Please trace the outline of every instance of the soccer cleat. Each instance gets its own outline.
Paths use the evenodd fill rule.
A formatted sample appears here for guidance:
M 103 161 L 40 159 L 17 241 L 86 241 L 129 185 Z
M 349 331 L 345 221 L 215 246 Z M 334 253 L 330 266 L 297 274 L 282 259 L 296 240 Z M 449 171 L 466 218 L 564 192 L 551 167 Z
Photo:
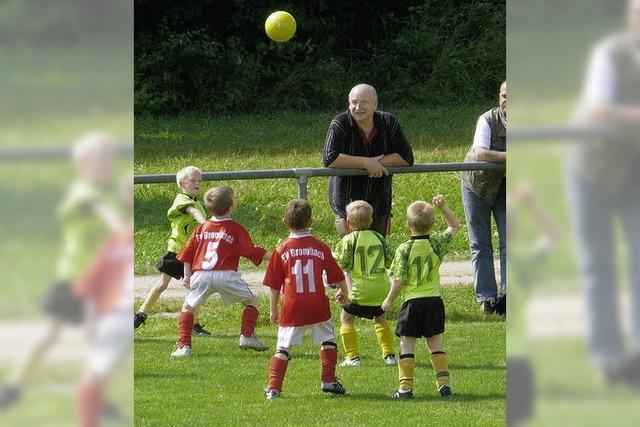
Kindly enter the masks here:
M 280 397 L 280 392 L 276 390 L 270 389 L 265 392 L 265 398 L 268 400 L 272 400 Z
M 348 359 L 350 358 L 345 358 L 345 360 L 338 366 L 343 367 L 354 367 L 361 366 L 361 362 L 359 357 L 355 357 L 355 358 Z
M 397 390 L 395 393 L 393 393 L 391 397 L 394 399 L 409 399 L 413 398 L 413 394 L 412 390 L 404 391 Z
M 185 358 L 191 356 L 192 352 L 191 348 L 188 346 L 183 346 L 171 352 L 171 357 L 178 358 Z
M 384 362 L 386 366 L 397 366 L 397 361 L 394 354 L 389 354 L 384 357 Z
M 195 323 L 193 326 L 192 331 L 192 335 L 197 336 L 210 336 L 211 334 L 210 332 L 205 329 L 204 329 L 203 325 L 199 324 L 200 323 Z
M 255 333 L 250 337 L 246 337 L 241 335 L 239 339 L 239 347 L 242 349 L 252 349 L 256 351 L 263 351 L 268 350 L 269 346 L 258 338 Z
M 4 409 L 8 408 L 14 404 L 18 401 L 21 395 L 21 390 L 19 386 L 14 384 L 5 384 L 0 391 L 0 409 Z
M 485 300 L 481 302 L 481 308 L 484 314 L 491 314 L 495 312 L 495 307 L 493 301 L 489 300 Z
M 143 324 L 145 324 L 146 320 L 147 317 L 145 313 L 139 312 L 134 314 L 134 329 L 136 329 Z
M 335 381 L 331 383 L 324 383 L 323 381 L 321 388 L 322 392 L 327 393 L 329 393 L 339 395 L 343 395 L 347 392 L 346 391 L 343 385 L 337 381 Z
M 441 397 L 446 397 L 451 395 L 452 394 L 452 390 L 450 386 L 447 384 L 442 384 L 438 389 L 439 394 L 440 392 Z

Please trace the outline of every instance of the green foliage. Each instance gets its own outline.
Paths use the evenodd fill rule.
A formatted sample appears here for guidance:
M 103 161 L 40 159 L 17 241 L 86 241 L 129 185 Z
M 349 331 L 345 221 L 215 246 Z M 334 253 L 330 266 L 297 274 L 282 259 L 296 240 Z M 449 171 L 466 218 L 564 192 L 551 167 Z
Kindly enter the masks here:
M 449 104 L 490 99 L 495 96 L 497 85 L 505 76 L 505 0 L 391 2 L 380 0 L 367 1 L 366 6 L 353 1 L 335 9 L 327 0 L 285 2 L 277 7 L 290 11 L 297 20 L 298 32 L 292 40 L 283 44 L 270 41 L 263 32 L 263 21 L 274 8 L 272 2 L 264 0 L 249 2 L 238 0 L 227 2 L 211 1 L 184 3 L 138 0 L 136 4 L 135 67 L 135 102 L 137 114 L 172 114 L 189 111 L 218 113 L 257 112 L 309 109 L 334 109 L 345 104 L 349 88 L 359 81 L 371 82 L 380 91 L 382 102 L 405 105 L 416 103 Z
M 309 337 L 292 351 L 292 359 L 288 367 L 281 398 L 277 401 L 265 401 L 262 391 L 268 380 L 268 365 L 276 339 L 277 328 L 267 322 L 268 303 L 266 297 L 260 297 L 261 314 L 255 332 L 273 348 L 263 353 L 238 350 L 237 343 L 241 310 L 239 306 L 224 307 L 219 298 L 213 297 L 202 307 L 200 319 L 213 334 L 209 337 L 193 337 L 194 354 L 186 360 L 169 359 L 177 334 L 176 320 L 163 317 L 150 317 L 145 326 L 137 330 L 135 336 L 135 412 L 137 425 L 211 425 L 211 413 L 216 413 L 216 425 L 324 425 L 329 424 L 352 425 L 423 425 L 427 419 L 430 425 L 505 426 L 505 318 L 481 314 L 472 297 L 472 285 L 446 287 L 443 296 L 448 311 L 455 307 L 465 320 L 447 319 L 444 345 L 449 357 L 454 395 L 447 399 L 441 399 L 435 390 L 433 371 L 423 339 L 416 346 L 415 396 L 412 401 L 401 402 L 390 399 L 398 384 L 398 369 L 383 366 L 371 321 L 357 320 L 358 342 L 363 364 L 360 368 L 337 368 L 337 375 L 348 392 L 343 398 L 320 393 L 320 363 L 317 345 L 312 345 Z M 339 307 L 332 303 L 333 326 L 338 330 Z M 157 307 L 173 312 L 179 307 L 161 300 Z M 345 354 L 339 343 L 339 359 Z M 394 348 L 399 349 L 398 339 L 394 337 Z M 395 329 L 395 320 L 390 320 L 391 327 Z M 184 405 L 185 400 L 198 405 Z

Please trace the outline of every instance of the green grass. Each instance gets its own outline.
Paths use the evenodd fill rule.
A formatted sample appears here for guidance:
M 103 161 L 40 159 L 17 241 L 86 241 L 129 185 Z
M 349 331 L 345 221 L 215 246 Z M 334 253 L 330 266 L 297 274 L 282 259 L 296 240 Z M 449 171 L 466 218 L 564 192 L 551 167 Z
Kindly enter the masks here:
M 416 368 L 415 399 L 405 402 L 392 401 L 389 396 L 397 387 L 397 369 L 383 366 L 371 322 L 357 320 L 358 340 L 364 365 L 357 369 L 337 368 L 337 374 L 347 390 L 347 396 L 341 397 L 323 395 L 319 389 L 320 362 L 317 348 L 307 337 L 304 344 L 294 349 L 285 380 L 282 398 L 277 401 L 265 401 L 262 391 L 268 380 L 268 363 L 273 351 L 261 353 L 239 351 L 237 344 L 241 310 L 238 306 L 226 309 L 217 298 L 209 300 L 202 310 L 201 320 L 212 333 L 212 337 L 194 337 L 194 356 L 184 360 L 172 360 L 169 356 L 177 335 L 176 320 L 159 317 L 149 318 L 146 325 L 135 333 L 135 402 L 136 426 L 186 425 L 230 425 L 325 425 L 335 423 L 342 425 L 424 425 L 505 426 L 505 319 L 481 314 L 474 302 L 472 286 L 445 287 L 443 297 L 448 310 L 444 348 L 449 353 L 454 397 L 444 400 L 437 395 L 433 381 L 433 373 L 424 342 L 420 342 L 416 350 Z M 268 301 L 262 296 L 260 303 L 261 314 L 256 332 L 272 347 L 275 343 L 277 328 L 267 323 Z M 157 310 L 178 311 L 179 301 L 160 301 Z M 335 304 L 332 308 L 335 327 L 338 310 Z M 399 348 L 399 341 L 394 339 L 394 347 Z
M 305 167 L 322 167 L 321 153 L 328 124 L 336 112 L 326 113 L 289 113 L 273 116 L 206 117 L 197 115 L 187 115 L 174 118 L 137 117 L 135 128 L 135 174 L 172 173 L 187 165 L 193 164 L 205 171 L 216 171 Z M 471 143 L 477 116 L 493 105 L 482 105 L 394 110 L 413 148 L 416 163 L 434 163 L 462 161 Z M 241 181 L 205 182 L 203 192 L 210 187 L 225 183 L 236 189 L 238 204 L 234 217 L 248 229 L 256 243 L 271 249 L 288 233 L 281 224 L 283 208 L 287 201 L 297 196 L 297 180 L 271 179 Z M 457 173 L 399 174 L 394 179 L 393 217 L 390 241 L 393 247 L 406 239 L 405 207 L 415 200 L 430 200 L 433 195 L 443 193 L 461 223 L 461 231 L 454 242 L 450 259 L 469 257 L 468 243 L 460 192 L 460 182 Z M 165 254 L 169 227 L 165 214 L 177 192 L 176 184 L 146 184 L 135 186 L 136 274 L 154 273 L 154 264 Z M 327 179 L 318 177 L 309 181 L 308 198 L 314 209 L 314 234 L 332 246 L 338 240 L 334 228 L 334 216 L 328 204 Z M 438 216 L 436 230 L 445 227 L 444 221 Z M 252 269 L 246 262 L 241 268 Z

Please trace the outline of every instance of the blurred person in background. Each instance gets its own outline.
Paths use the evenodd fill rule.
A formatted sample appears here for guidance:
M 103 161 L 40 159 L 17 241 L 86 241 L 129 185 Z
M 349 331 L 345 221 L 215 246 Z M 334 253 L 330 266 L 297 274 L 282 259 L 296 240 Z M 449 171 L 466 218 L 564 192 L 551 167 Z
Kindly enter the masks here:
M 600 42 L 592 51 L 581 98 L 574 116 L 574 122 L 588 128 L 600 128 L 607 131 L 606 136 L 577 144 L 570 156 L 567 171 L 570 207 L 575 230 L 579 266 L 587 307 L 587 329 L 592 359 L 606 383 L 622 382 L 636 387 L 640 386 L 640 267 L 638 260 L 640 249 L 640 135 L 638 127 L 640 123 L 640 0 L 627 0 L 627 29 Z M 620 245 L 616 243 L 614 221 L 619 221 L 626 239 L 629 275 L 629 295 L 631 303 L 631 349 L 626 349 L 618 297 L 620 285 L 616 260 Z
M 87 268 L 100 246 L 111 232 L 122 228 L 122 217 L 117 199 L 112 188 L 117 153 L 116 144 L 112 137 L 103 133 L 90 133 L 78 139 L 72 149 L 72 158 L 78 173 L 78 178 L 70 187 L 57 212 L 57 217 L 61 230 L 62 242 L 55 281 L 42 301 L 42 308 L 47 316 L 45 331 L 10 377 L 8 382 L 0 389 L 0 408 L 6 408 L 17 402 L 31 374 L 46 354 L 58 340 L 65 325 L 81 325 L 84 321 L 84 305 L 72 292 L 76 281 Z
M 492 313 L 505 314 L 506 306 L 506 178 L 504 170 L 462 171 L 462 196 L 470 241 L 476 298 L 484 313 Z M 506 165 L 506 81 L 502 81 L 499 90 L 499 105 L 484 113 L 478 118 L 473 143 L 465 158 L 465 162 L 487 161 Z M 499 239 L 501 285 L 498 292 L 495 276 L 491 224 L 492 215 L 496 223 Z
M 104 397 L 108 381 L 117 366 L 130 352 L 133 342 L 133 328 L 130 321 L 132 314 L 134 264 L 133 245 L 134 240 L 133 223 L 130 221 L 122 226 L 120 230 L 115 231 L 102 247 L 86 273 L 76 284 L 74 291 L 87 305 L 88 324 L 90 333 L 88 358 L 84 376 L 79 385 L 77 397 L 77 409 L 78 425 L 82 427 L 97 426 L 105 410 Z M 127 175 L 122 185 L 122 195 L 126 209 L 133 210 L 133 175 Z

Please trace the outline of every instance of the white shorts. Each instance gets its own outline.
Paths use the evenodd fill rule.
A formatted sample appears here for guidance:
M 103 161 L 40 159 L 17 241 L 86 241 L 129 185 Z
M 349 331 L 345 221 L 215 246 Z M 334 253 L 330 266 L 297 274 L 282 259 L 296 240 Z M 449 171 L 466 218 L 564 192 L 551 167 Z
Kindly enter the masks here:
M 133 329 L 130 321 L 133 311 L 130 309 L 109 314 L 102 317 L 97 321 L 94 339 L 90 345 L 86 374 L 91 377 L 106 378 L 124 357 L 131 352 L 133 343 Z
M 211 294 L 217 292 L 221 297 L 226 306 L 253 298 L 253 294 L 239 272 L 227 270 L 221 271 L 216 271 L 198 270 L 192 274 L 190 282 L 190 289 L 186 292 L 185 301 L 190 307 L 195 308 L 204 303 Z
M 311 329 L 312 341 L 315 344 L 320 344 L 326 341 L 334 341 L 335 338 L 334 327 L 331 319 L 324 322 L 301 326 L 289 326 L 279 327 L 278 332 L 277 347 L 284 348 L 288 348 L 294 345 L 301 344 L 303 340 L 305 331 Z

